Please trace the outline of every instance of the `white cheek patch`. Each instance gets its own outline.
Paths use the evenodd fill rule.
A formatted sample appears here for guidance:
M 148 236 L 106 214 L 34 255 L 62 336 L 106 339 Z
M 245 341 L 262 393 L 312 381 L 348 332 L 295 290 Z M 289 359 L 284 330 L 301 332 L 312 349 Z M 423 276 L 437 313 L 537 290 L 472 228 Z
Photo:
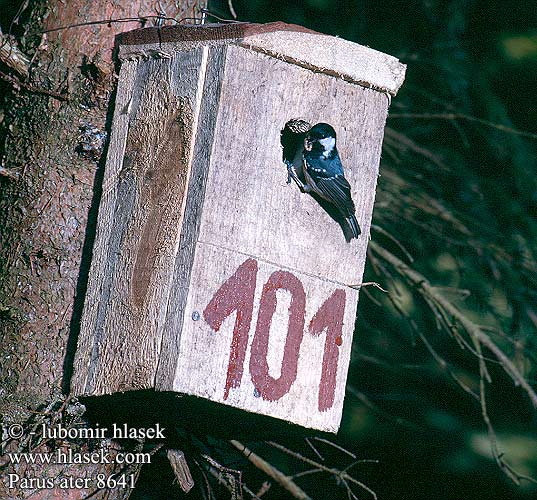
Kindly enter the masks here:
M 319 140 L 319 143 L 323 146 L 324 150 L 324 151 L 323 155 L 326 156 L 332 151 L 335 146 L 336 141 L 335 138 L 331 137 L 327 137 Z

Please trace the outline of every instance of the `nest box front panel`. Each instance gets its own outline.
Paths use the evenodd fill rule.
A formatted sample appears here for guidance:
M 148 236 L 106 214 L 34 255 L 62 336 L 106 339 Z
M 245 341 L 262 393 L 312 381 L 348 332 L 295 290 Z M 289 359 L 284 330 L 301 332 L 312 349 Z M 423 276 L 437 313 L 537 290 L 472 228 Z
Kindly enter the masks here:
M 173 334 L 178 344 L 174 374 L 159 380 L 159 388 L 191 394 L 322 430 L 336 431 L 340 422 L 359 292 L 348 285 L 361 283 L 369 232 L 388 99 L 383 94 L 290 64 L 245 48 L 228 46 L 226 56 L 200 225 L 180 333 Z M 352 191 L 362 235 L 356 240 L 346 242 L 341 228 L 310 195 L 301 193 L 295 184 L 288 184 L 280 144 L 280 132 L 287 120 L 301 116 L 312 122 L 329 122 L 338 131 L 338 147 Z
M 292 270 L 287 270 L 263 260 L 201 243 L 197 249 L 195 266 L 192 275 L 196 282 L 188 298 L 173 391 L 192 394 L 254 412 L 268 415 L 306 426 L 336 432 L 340 421 L 356 311 L 357 291 Z

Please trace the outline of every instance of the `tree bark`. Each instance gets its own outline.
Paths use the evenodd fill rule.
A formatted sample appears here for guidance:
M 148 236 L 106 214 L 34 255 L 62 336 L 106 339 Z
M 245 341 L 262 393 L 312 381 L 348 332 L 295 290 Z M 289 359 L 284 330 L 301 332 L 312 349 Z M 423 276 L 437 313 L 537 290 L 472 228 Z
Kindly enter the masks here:
M 190 0 L 179 2 L 168 0 L 152 1 L 72 0 L 36 2 L 31 12 L 22 13 L 28 19 L 26 34 L 19 45 L 33 61 L 27 79 L 14 73 L 4 78 L 13 89 L 6 98 L 2 129 L 4 168 L 0 177 L 0 331 L 2 360 L 0 366 L 0 402 L 4 424 L 36 422 L 35 412 L 44 409 L 60 418 L 73 404 L 62 403 L 68 393 L 72 357 L 76 344 L 78 321 L 83 304 L 87 272 L 90 259 L 108 129 L 108 118 L 111 113 L 115 80 L 113 55 L 114 38 L 117 33 L 141 26 L 140 22 L 101 24 L 68 28 L 41 34 L 46 30 L 92 21 L 163 14 L 177 19 L 194 16 L 197 3 Z M 14 489 L 3 491 L 0 484 L 0 497 L 29 496 L 33 490 Z M 65 498 L 83 498 L 84 490 L 64 490 Z M 77 473 L 84 476 L 89 468 L 81 465 Z M 17 472 L 32 476 L 31 466 L 25 472 L 19 467 Z M 7 446 L 23 447 L 22 439 Z M 63 498 L 44 494 L 32 498 Z M 42 465 L 32 472 L 38 475 L 44 470 Z M 5 466 L 16 468 L 4 457 Z M 100 492 L 95 498 L 104 498 Z

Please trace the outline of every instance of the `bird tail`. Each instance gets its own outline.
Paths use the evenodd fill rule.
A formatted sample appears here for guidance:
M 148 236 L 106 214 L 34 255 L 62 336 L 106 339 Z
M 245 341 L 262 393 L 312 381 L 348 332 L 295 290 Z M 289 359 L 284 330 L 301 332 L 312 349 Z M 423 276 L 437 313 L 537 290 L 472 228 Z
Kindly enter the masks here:
M 357 239 L 360 234 L 361 234 L 361 230 L 357 220 L 354 214 L 350 215 L 352 216 L 346 217 L 346 221 L 350 228 L 352 232 L 352 237 Z

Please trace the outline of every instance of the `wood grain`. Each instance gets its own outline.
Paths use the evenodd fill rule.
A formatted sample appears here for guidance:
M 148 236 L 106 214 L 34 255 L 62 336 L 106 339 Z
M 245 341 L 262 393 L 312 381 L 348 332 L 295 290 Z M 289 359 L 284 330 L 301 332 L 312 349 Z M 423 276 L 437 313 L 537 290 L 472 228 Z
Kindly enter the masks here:
M 184 493 L 188 493 L 194 486 L 194 482 L 184 454 L 181 450 L 173 449 L 167 449 L 167 456 L 178 484 Z
M 384 123 L 388 102 L 385 96 L 374 91 L 276 60 L 268 56 L 236 46 L 228 46 L 214 140 L 198 239 L 182 328 L 169 328 L 178 333 L 179 351 L 168 358 L 177 360 L 175 374 L 160 370 L 157 388 L 191 394 L 328 431 L 335 431 L 339 425 L 358 294 L 345 285 L 361 282 L 370 226 Z M 240 388 L 229 392 L 229 398 L 224 399 L 227 368 L 234 320 L 228 320 L 217 335 L 204 322 L 192 320 L 207 304 L 218 287 L 246 258 L 255 258 L 259 263 L 259 274 L 253 318 L 257 317 L 261 285 L 275 269 L 288 270 L 300 279 L 306 291 L 306 324 L 335 289 L 344 288 L 347 294 L 343 337 L 336 379 L 336 398 L 333 406 L 323 413 L 318 410 L 318 389 L 322 368 L 323 339 L 304 335 L 300 352 L 297 378 L 288 394 L 274 403 L 255 396 L 247 366 L 244 371 Z M 300 193 L 296 186 L 286 184 L 286 171 L 281 161 L 280 132 L 287 119 L 302 116 L 312 122 L 327 121 L 339 131 L 339 147 L 351 185 L 363 234 L 358 240 L 346 243 L 341 229 L 311 196 Z M 282 309 L 272 320 L 268 364 L 276 370 L 281 360 L 288 327 L 288 317 Z M 255 323 L 254 318 L 245 359 L 249 360 Z M 176 290 L 184 283 L 174 278 Z M 161 355 L 166 356 L 166 344 Z
M 205 77 L 199 121 L 200 125 L 197 132 L 192 165 L 192 172 L 189 185 L 185 213 L 173 275 L 173 282 L 169 299 L 163 334 L 163 348 L 161 353 L 156 380 L 156 388 L 164 390 L 170 386 L 170 381 L 174 376 L 179 353 L 179 348 L 185 308 L 189 288 L 193 257 L 196 247 L 204 202 L 206 185 L 215 131 L 224 65 L 226 47 L 211 47 L 208 52 L 207 68 Z
M 293 269 L 322 279 L 344 284 L 360 283 L 364 266 L 388 101 L 383 94 L 324 75 L 316 73 L 240 47 L 230 46 L 227 53 L 226 66 L 206 194 L 199 240 L 257 257 L 287 269 Z M 294 184 L 286 184 L 286 170 L 281 159 L 280 132 L 287 120 L 301 116 L 311 123 L 329 122 L 338 133 L 338 149 L 345 168 L 345 174 L 350 183 L 362 236 L 347 245 L 341 229 L 310 195 L 302 194 Z
M 180 26 L 134 30 L 123 34 L 120 39 L 119 55 L 120 59 L 143 58 L 150 57 L 154 54 L 172 54 L 176 52 L 206 46 L 228 45 L 234 43 L 315 72 L 332 75 L 340 79 L 385 93 L 396 95 L 404 79 L 406 66 L 394 57 L 375 50 L 337 37 L 329 36 L 294 25 L 279 22 L 262 24 L 251 23 L 209 25 L 204 28 Z
M 117 136 L 112 140 L 99 216 L 95 255 L 92 262 L 80 342 L 75 369 L 73 389 L 89 394 L 98 394 L 153 386 L 161 343 L 162 329 L 180 231 L 192 153 L 192 138 L 197 104 L 201 97 L 199 90 L 202 67 L 203 49 L 183 53 L 173 59 L 154 59 L 128 64 L 122 72 L 121 86 L 130 87 L 129 98 L 120 98 L 116 107 Z M 129 67 L 136 67 L 135 77 Z M 128 116 L 128 126 L 124 122 L 124 116 Z
M 305 292 L 304 334 L 301 342 L 297 370 L 297 376 L 288 393 L 276 401 L 268 401 L 257 395 L 250 374 L 252 346 L 259 310 L 259 300 L 263 286 L 273 272 L 280 270 L 280 266 L 258 260 L 258 272 L 252 321 L 240 387 L 230 389 L 228 398 L 224 398 L 232 334 L 235 316 L 227 318 L 218 332 L 214 332 L 202 318 L 203 311 L 218 288 L 249 257 L 208 244 L 200 243 L 197 248 L 180 344 L 177 368 L 172 385 L 165 389 L 194 395 L 257 413 L 268 415 L 305 426 L 333 432 L 337 431 L 341 416 L 357 306 L 358 290 L 345 289 L 347 295 L 336 380 L 335 397 L 333 405 L 325 411 L 319 411 L 319 390 L 325 341 L 325 335 L 310 335 L 307 327 L 323 303 L 340 285 L 318 279 L 296 271 L 292 273 L 303 285 Z M 278 295 L 278 303 L 270 326 L 269 343 L 267 358 L 270 375 L 277 379 L 280 375 L 289 319 L 288 310 L 291 298 L 289 292 L 281 291 Z M 196 311 L 202 319 L 194 321 Z

